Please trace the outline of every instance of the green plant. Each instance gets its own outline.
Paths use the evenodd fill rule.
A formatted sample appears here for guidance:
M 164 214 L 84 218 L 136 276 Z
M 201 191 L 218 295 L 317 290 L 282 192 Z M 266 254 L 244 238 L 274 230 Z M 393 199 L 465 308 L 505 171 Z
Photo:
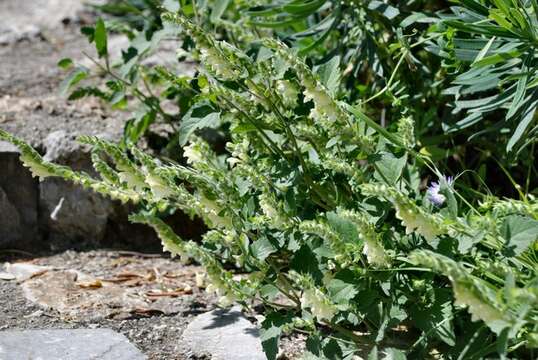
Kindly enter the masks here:
M 444 58 L 444 66 L 455 75 L 452 87 L 445 89 L 445 94 L 455 95 L 454 113 L 465 112 L 465 118 L 452 123 L 448 122 L 443 125 L 447 132 L 459 131 L 480 124 L 482 128 L 473 134 L 471 138 L 491 133 L 496 136 L 500 133 L 506 136 L 506 151 L 518 154 L 537 140 L 538 128 L 534 125 L 536 118 L 535 113 L 538 106 L 538 63 L 536 57 L 538 41 L 538 3 L 534 0 L 529 1 L 509 0 L 478 1 L 472 0 L 460 0 L 452 9 L 452 14 L 442 14 L 437 31 L 440 36 L 430 43 L 429 49 Z
M 187 165 L 155 159 L 127 143 L 126 148 L 89 136 L 80 139 L 94 148 L 93 161 L 102 178 L 97 179 L 45 161 L 25 143 L 0 130 L 0 137 L 21 147 L 23 162 L 39 177 L 60 176 L 117 199 L 138 203 L 141 209 L 131 220 L 152 225 L 162 239 L 164 249 L 176 255 L 195 259 L 207 268 L 208 290 L 218 292 L 222 306 L 237 301 L 247 307 L 261 302 L 265 317 L 261 324 L 263 346 L 269 359 L 275 359 L 281 334 L 297 330 L 308 334 L 306 358 L 352 359 L 356 355 L 368 354 L 369 358 L 424 358 L 469 359 L 492 357 L 533 358 L 538 341 L 538 202 L 528 193 L 520 201 L 475 194 L 471 202 L 454 189 L 459 180 L 444 178 L 429 156 L 417 152 L 413 119 L 403 115 L 391 129 L 383 128 L 360 108 L 346 103 L 335 61 L 330 71 L 322 68 L 316 72 L 282 42 L 269 38 L 258 39 L 255 53 L 218 39 L 177 12 L 162 15 L 167 24 L 178 26 L 189 35 L 205 68 L 197 83 L 206 103 L 205 116 L 192 121 L 189 130 L 215 124 L 230 131 L 226 151 L 214 152 L 212 146 L 191 132 L 183 151 Z M 201 243 L 180 239 L 158 216 L 178 209 L 203 219 L 209 229 Z M 440 179 L 425 192 L 421 184 L 423 173 L 435 173 Z M 473 206 L 480 199 L 481 207 Z

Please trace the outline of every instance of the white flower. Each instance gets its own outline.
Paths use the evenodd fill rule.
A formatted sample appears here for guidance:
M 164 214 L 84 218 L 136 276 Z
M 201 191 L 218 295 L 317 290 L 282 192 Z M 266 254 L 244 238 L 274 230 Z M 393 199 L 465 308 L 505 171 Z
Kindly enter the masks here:
M 311 110 L 310 116 L 315 120 L 319 120 L 324 117 L 328 118 L 329 120 L 334 121 L 337 119 L 339 114 L 338 109 L 332 98 L 323 90 L 317 87 L 317 85 L 311 82 L 305 82 L 305 89 L 303 93 L 305 97 L 305 101 L 307 102 L 311 99 L 314 103 L 314 109 Z
M 388 265 L 387 257 L 384 248 L 374 239 L 367 238 L 364 243 L 363 254 L 365 254 L 369 263 L 376 266 L 384 266 Z
M 328 301 L 324 295 L 320 290 L 313 288 L 309 288 L 304 291 L 301 300 L 302 307 L 309 308 L 313 316 L 319 319 L 331 320 L 334 316 L 336 312 L 336 308 L 331 304 Z
M 199 162 L 203 159 L 203 156 L 199 149 L 199 147 L 194 141 L 187 146 L 183 148 L 184 154 L 183 154 L 187 159 L 187 163 L 192 164 Z
M 163 179 L 159 177 L 152 174 L 148 174 L 145 179 L 146 184 L 150 187 L 155 199 L 160 200 L 170 196 L 174 193 L 172 189 L 167 185 Z
M 276 84 L 277 91 L 278 91 L 283 101 L 286 106 L 294 107 L 297 103 L 297 98 L 299 91 L 296 86 L 287 80 L 278 80 Z
M 219 298 L 218 303 L 221 307 L 229 307 L 234 303 L 235 299 L 234 297 L 229 294 L 228 295 L 222 296 Z
M 139 176 L 128 171 L 123 171 L 118 173 L 118 178 L 119 176 L 120 181 L 127 183 L 127 185 L 131 188 L 135 190 L 140 190 L 145 189 L 146 185 Z
M 54 174 L 48 170 L 45 166 L 38 162 L 30 156 L 23 154 L 21 154 L 20 159 L 24 166 L 28 167 L 31 172 L 33 177 L 45 178 L 47 177 L 54 176 Z
M 216 202 L 205 197 L 206 196 L 201 196 L 200 201 L 201 205 L 205 208 L 205 214 L 206 218 L 211 222 L 211 226 L 221 228 L 227 228 L 231 227 L 231 219 L 227 217 L 220 216 L 219 214 L 222 210 L 220 206 Z
M 282 226 L 285 222 L 285 218 L 281 214 L 276 207 L 277 205 L 275 201 L 270 196 L 266 194 L 262 194 L 259 198 L 259 203 L 262 210 L 265 216 L 270 219 L 273 224 L 278 227 Z
M 488 324 L 495 321 L 503 320 L 502 313 L 494 307 L 480 299 L 468 289 L 464 286 L 454 281 L 453 286 L 455 298 L 454 304 L 459 306 L 468 307 L 468 311 L 472 314 L 471 320 L 474 321 L 481 320 Z
M 396 217 L 401 220 L 404 226 L 406 226 L 406 234 L 412 233 L 416 230 L 420 234 L 425 237 L 427 241 L 433 240 L 436 236 L 440 235 L 442 232 L 438 225 L 432 219 L 428 219 L 425 215 L 419 212 L 414 210 L 410 207 L 403 204 L 396 203 Z
M 201 48 L 201 58 L 202 62 L 212 69 L 217 75 L 224 79 L 233 79 L 237 76 L 233 69 L 222 56 L 219 51 L 214 48 Z

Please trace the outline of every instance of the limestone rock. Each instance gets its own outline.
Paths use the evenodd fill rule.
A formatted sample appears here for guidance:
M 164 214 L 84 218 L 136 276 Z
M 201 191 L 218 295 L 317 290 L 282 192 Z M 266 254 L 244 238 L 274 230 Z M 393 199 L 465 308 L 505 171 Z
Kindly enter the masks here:
M 20 154 L 17 148 L 5 142 L 0 142 L 0 249 L 4 248 L 16 248 L 20 249 L 29 248 L 35 243 L 38 238 L 38 188 L 36 180 L 32 178 L 31 174 L 22 164 L 19 159 Z
M 209 355 L 211 360 L 226 360 L 230 359 L 241 360 L 265 360 L 266 358 L 262 348 L 258 329 L 244 317 L 239 308 L 234 308 L 227 310 L 216 310 L 199 315 L 188 325 L 183 334 L 184 346 L 188 348 L 195 358 L 202 358 Z
M 8 331 L 0 332 L 0 359 L 19 360 L 37 359 L 44 360 L 88 360 L 92 359 L 111 360 L 141 360 L 146 358 L 141 352 L 122 335 L 109 329 L 85 329 L 57 330 L 40 330 Z
M 108 219 L 114 210 L 114 204 L 111 200 L 91 191 L 59 178 L 48 178 L 40 183 L 40 215 L 41 226 L 45 228 L 51 243 L 72 242 L 78 241 L 99 244 L 105 236 Z M 44 144 L 46 151 L 44 159 L 59 164 L 68 166 L 78 171 L 83 171 L 95 175 L 91 162 L 89 148 L 78 143 L 74 134 L 69 134 L 64 131 L 57 131 L 52 133 L 45 139 Z

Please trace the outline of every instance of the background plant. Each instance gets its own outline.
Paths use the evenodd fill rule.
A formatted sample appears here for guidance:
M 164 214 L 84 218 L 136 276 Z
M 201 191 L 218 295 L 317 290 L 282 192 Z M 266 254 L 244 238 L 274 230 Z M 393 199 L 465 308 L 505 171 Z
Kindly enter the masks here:
M 142 209 L 132 220 L 152 225 L 162 238 L 164 249 L 176 255 L 194 258 L 206 267 L 209 289 L 218 292 L 222 306 L 237 301 L 248 307 L 261 302 L 264 314 L 262 342 L 269 359 L 276 358 L 279 336 L 292 330 L 309 334 L 306 358 L 351 358 L 355 355 L 420 358 L 469 359 L 491 357 L 533 358 L 538 336 L 537 217 L 538 205 L 532 195 L 524 192 L 521 200 L 502 200 L 479 193 L 464 197 L 455 189 L 462 177 L 455 180 L 443 177 L 429 154 L 419 151 L 412 117 L 403 116 L 387 129 L 371 118 L 359 104 L 350 104 L 335 61 L 314 69 L 282 42 L 264 36 L 245 47 L 224 42 L 178 13 L 164 13 L 164 22 L 181 28 L 193 40 L 195 56 L 205 65 L 196 81 L 207 105 L 205 119 L 194 122 L 194 129 L 214 124 L 228 132 L 226 149 L 217 149 L 192 132 L 186 134 L 188 145 L 183 149 L 186 165 L 151 157 L 128 143 L 123 147 L 90 136 L 80 139 L 94 146 L 94 165 L 101 175 L 101 180 L 44 161 L 33 149 L 3 131 L 0 136 L 20 146 L 23 160 L 38 177 L 61 176 L 119 200 L 137 202 Z M 177 209 L 202 218 L 209 229 L 200 243 L 180 239 L 158 216 Z M 425 174 L 436 174 L 439 183 L 425 191 L 421 185 Z M 174 74 L 167 72 L 170 81 L 176 81 Z

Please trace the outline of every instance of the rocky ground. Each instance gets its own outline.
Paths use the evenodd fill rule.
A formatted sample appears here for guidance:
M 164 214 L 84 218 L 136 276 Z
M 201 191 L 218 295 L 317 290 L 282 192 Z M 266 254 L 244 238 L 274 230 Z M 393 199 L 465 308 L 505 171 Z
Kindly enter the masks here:
M 82 4 L 81 0 L 28 0 L 22 1 L 6 0 L 0 2 L 0 12 L 2 20 L 0 27 L 0 121 L 1 128 L 20 136 L 38 148 L 50 133 L 59 130 L 80 134 L 121 133 L 124 119 L 117 112 L 111 113 L 96 100 L 89 99 L 82 102 L 69 102 L 59 94 L 59 86 L 66 73 L 56 65 L 60 59 L 70 57 L 76 59 L 82 58 L 82 52 L 94 53 L 93 48 L 80 33 L 80 26 L 87 22 L 93 21 L 91 14 Z
M 5 262 L 0 268 L 0 331 L 35 329 L 86 329 L 109 328 L 123 334 L 150 359 L 175 359 L 179 360 L 210 359 L 213 352 L 223 348 L 228 352 L 241 347 L 254 350 L 243 359 L 259 359 L 262 353 L 258 337 L 256 314 L 252 313 L 242 315 L 236 310 L 216 310 L 216 297 L 204 291 L 205 285 L 196 275 L 204 272 L 197 265 L 186 265 L 162 255 L 97 250 L 85 252 L 70 251 L 50 256 L 16 256 L 0 251 L 0 260 Z M 283 350 L 278 359 L 298 359 L 304 348 L 304 338 L 297 335 L 291 338 L 283 338 Z M 227 344 L 235 340 L 234 347 L 226 348 Z M 217 357 L 214 353 L 214 359 L 228 359 Z
M 101 251 L 78 253 L 69 251 L 58 255 L 31 259 L 32 264 L 54 268 L 41 274 L 36 273 L 30 280 L 0 280 L 0 330 L 29 329 L 39 329 L 110 328 L 123 334 L 150 359 L 188 359 L 189 349 L 181 348 L 181 334 L 186 325 L 197 315 L 213 308 L 213 299 L 195 285 L 195 273 L 201 270 L 195 266 L 185 266 L 164 257 L 148 257 Z M 89 276 L 89 281 L 77 283 L 65 276 L 65 271 L 77 271 Z

